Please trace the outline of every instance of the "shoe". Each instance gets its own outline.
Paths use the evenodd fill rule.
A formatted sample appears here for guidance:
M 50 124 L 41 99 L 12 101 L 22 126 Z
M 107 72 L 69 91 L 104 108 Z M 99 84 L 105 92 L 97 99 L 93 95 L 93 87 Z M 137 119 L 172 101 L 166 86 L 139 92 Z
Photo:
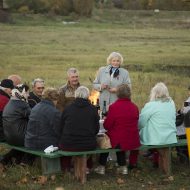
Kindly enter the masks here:
M 128 170 L 130 170 L 137 169 L 137 165 L 136 164 L 134 165 L 129 164 L 128 166 Z
M 119 166 L 117 169 L 117 173 L 124 175 L 127 175 L 128 174 L 128 170 L 126 166 Z
M 98 174 L 105 175 L 105 166 L 100 166 L 102 165 L 98 166 L 97 169 L 96 167 L 94 171 Z

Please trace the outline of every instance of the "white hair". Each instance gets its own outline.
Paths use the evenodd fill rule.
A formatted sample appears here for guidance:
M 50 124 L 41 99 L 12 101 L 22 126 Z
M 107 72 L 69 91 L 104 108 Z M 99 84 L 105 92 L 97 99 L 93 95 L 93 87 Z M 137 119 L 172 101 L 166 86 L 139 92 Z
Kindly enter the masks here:
M 110 64 L 112 59 L 114 58 L 118 58 L 120 60 L 120 64 L 124 63 L 123 62 L 123 58 L 121 54 L 117 52 L 112 52 L 107 58 L 107 64 Z
M 77 88 L 75 92 L 75 98 L 79 98 L 88 99 L 88 98 L 90 94 L 90 92 L 88 88 L 84 86 L 81 86 Z
M 70 76 L 70 74 L 75 74 L 75 72 L 78 76 L 79 74 L 79 73 L 77 69 L 75 68 L 69 68 L 67 72 L 67 75 Z
M 156 84 L 151 90 L 150 97 L 150 101 L 160 100 L 163 101 L 169 101 L 171 99 L 169 95 L 169 92 L 167 86 L 162 82 L 160 82 Z
M 34 87 L 37 82 L 45 84 L 45 81 L 44 80 L 40 78 L 37 78 L 33 80 L 32 83 L 32 87 Z

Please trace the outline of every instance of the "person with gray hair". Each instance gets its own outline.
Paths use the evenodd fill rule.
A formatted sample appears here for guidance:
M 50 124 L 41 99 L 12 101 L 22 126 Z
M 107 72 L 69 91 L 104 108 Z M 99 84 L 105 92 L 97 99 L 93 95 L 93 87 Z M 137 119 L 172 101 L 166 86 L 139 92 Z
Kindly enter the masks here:
M 99 117 L 98 112 L 95 106 L 91 104 L 89 100 L 88 101 L 89 94 L 89 90 L 88 88 L 84 86 L 80 86 L 75 92 L 75 98 L 74 102 L 67 106 L 64 110 L 62 114 L 61 123 L 61 129 L 62 129 L 60 141 L 61 146 L 59 147 L 63 150 L 76 151 L 85 151 L 92 150 L 96 149 L 96 134 L 98 133 L 99 129 Z M 62 160 L 62 168 L 65 170 L 69 170 L 71 166 L 70 163 L 71 158 L 69 157 L 64 157 Z
M 63 111 L 64 107 L 70 104 L 74 101 L 75 97 L 75 90 L 80 86 L 79 77 L 79 71 L 75 68 L 69 68 L 67 72 L 67 83 L 61 87 L 60 86 L 59 93 L 60 91 L 60 96 L 57 106 L 59 110 Z
M 28 102 L 31 108 L 32 108 L 38 103 L 41 101 L 43 91 L 45 87 L 45 83 L 43 79 L 39 78 L 37 78 L 33 80 L 32 83 L 32 92 L 29 93 Z
M 161 145 L 168 144 L 177 143 L 176 132 L 176 127 L 175 123 L 176 119 L 176 110 L 175 105 L 172 99 L 169 95 L 169 92 L 167 86 L 162 82 L 158 82 L 152 89 L 150 95 L 150 102 L 146 103 L 144 107 L 141 111 L 139 121 L 140 136 L 141 144 L 148 145 Z M 168 157 L 168 150 L 166 149 L 159 149 L 158 151 L 154 151 L 153 156 L 153 161 L 154 161 L 153 165 L 154 167 L 158 166 L 166 173 L 168 172 L 169 168 L 167 164 Z
M 129 160 L 129 169 L 137 168 L 138 150 L 136 150 L 140 145 L 140 140 L 139 136 L 138 125 L 139 113 L 138 108 L 131 100 L 131 91 L 130 87 L 126 84 L 118 85 L 117 94 L 118 99 L 112 104 L 110 105 L 108 113 L 103 125 L 107 132 L 106 133 L 109 137 L 111 142 L 112 148 L 119 148 L 123 151 L 116 153 L 117 157 L 118 166 L 117 171 L 118 173 L 126 175 L 128 172 L 126 164 L 126 151 L 130 151 Z M 104 154 L 100 154 L 99 161 L 99 166 L 95 170 L 96 173 L 104 175 L 105 173 L 105 168 L 109 152 Z
M 125 69 L 120 67 L 123 63 L 123 59 L 122 55 L 118 52 L 112 52 L 107 58 L 107 66 L 103 67 L 100 68 L 94 81 L 93 82 L 93 88 L 98 91 L 100 92 L 100 109 L 102 110 L 105 101 L 107 109 L 108 110 L 110 104 L 111 104 L 117 100 L 118 98 L 116 94 L 117 88 L 120 84 L 128 84 L 131 89 L 131 82 L 128 71 Z
M 19 75 L 15 74 L 11 74 L 13 75 L 9 75 L 8 78 L 9 79 L 13 81 L 14 86 L 16 86 L 20 84 L 22 84 L 22 79 Z

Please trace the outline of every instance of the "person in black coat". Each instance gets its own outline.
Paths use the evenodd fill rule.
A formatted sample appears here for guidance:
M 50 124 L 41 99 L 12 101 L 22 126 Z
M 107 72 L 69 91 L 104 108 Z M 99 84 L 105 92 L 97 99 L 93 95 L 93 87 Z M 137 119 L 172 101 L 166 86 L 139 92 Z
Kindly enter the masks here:
M 31 110 L 28 103 L 27 104 L 27 100 L 29 93 L 29 87 L 24 84 L 20 84 L 22 85 L 17 85 L 12 91 L 12 96 L 10 100 L 3 110 L 3 125 L 5 138 L 8 143 L 14 145 L 19 146 L 23 146 L 24 144 L 24 139 L 28 121 Z
M 3 126 L 6 143 L 17 146 L 24 146 L 24 139 L 28 121 L 31 109 L 30 108 L 27 102 L 27 100 L 29 93 L 29 87 L 25 84 L 20 84 L 15 87 L 12 91 L 12 96 L 10 100 L 6 105 L 3 111 Z M 15 159 L 15 163 L 17 163 L 24 162 L 22 163 L 32 164 L 34 157 L 26 153 L 24 153 L 13 149 L 8 152 L 8 153 L 4 155 L 0 162 L 0 163 L 5 164 L 12 164 L 13 157 Z
M 62 129 L 60 143 L 60 148 L 64 150 L 73 151 L 85 151 L 92 150 L 96 149 L 97 144 L 96 143 L 96 134 L 98 133 L 99 129 L 99 117 L 98 112 L 95 106 L 92 105 L 88 99 L 90 92 L 89 94 L 89 89 L 83 86 L 80 86 L 75 92 L 75 98 L 74 102 L 64 109 L 61 120 L 61 127 Z M 68 169 L 69 171 L 70 165 L 70 164 L 67 158 L 63 158 L 62 161 L 62 165 L 63 169 Z
M 61 112 L 57 110 L 55 106 L 59 97 L 59 95 L 58 91 L 54 88 L 47 88 L 43 93 L 41 102 L 36 105 L 32 110 L 30 115 L 26 133 L 25 140 L 25 147 L 35 150 L 43 150 L 49 146 L 51 145 L 56 146 L 58 146 L 58 143 L 60 135 L 60 128 Z

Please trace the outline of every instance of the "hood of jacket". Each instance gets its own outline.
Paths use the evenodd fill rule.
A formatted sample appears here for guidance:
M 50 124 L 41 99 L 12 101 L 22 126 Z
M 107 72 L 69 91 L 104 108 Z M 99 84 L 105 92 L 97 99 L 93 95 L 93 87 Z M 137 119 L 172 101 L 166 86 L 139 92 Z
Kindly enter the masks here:
M 74 102 L 72 103 L 77 107 L 86 107 L 90 105 L 90 104 L 89 100 L 81 98 L 76 98 Z

